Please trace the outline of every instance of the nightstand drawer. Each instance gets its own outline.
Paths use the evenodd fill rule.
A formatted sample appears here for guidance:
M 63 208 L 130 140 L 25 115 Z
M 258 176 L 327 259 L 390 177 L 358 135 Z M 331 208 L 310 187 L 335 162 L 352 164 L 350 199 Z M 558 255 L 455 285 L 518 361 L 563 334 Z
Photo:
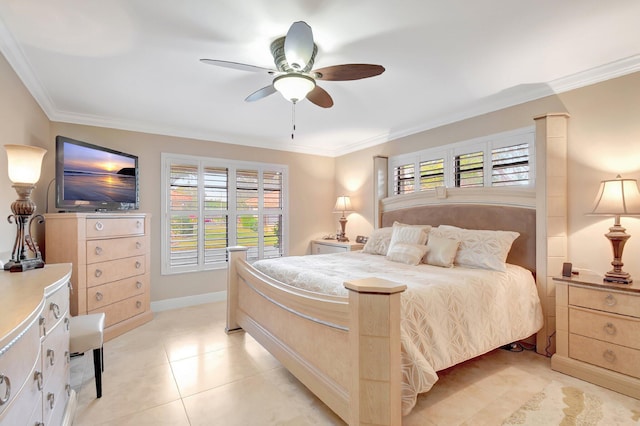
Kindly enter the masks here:
M 591 311 L 570 307 L 569 310 L 569 332 L 575 334 L 600 340 L 640 350 L 640 320 L 618 315 Z
M 593 290 L 587 288 L 570 286 L 569 291 L 569 305 L 585 307 L 602 311 L 616 313 L 640 318 L 640 296 L 608 291 Z
M 637 378 L 640 378 L 640 351 L 609 343 L 572 334 L 569 335 L 569 357 Z

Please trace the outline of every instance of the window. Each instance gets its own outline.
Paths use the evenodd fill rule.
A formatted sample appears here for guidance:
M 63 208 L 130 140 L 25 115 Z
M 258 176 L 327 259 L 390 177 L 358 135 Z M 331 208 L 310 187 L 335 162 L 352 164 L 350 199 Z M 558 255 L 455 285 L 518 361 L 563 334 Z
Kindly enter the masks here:
M 407 194 L 417 191 L 433 190 L 440 186 L 465 188 L 474 187 L 518 185 L 534 186 L 534 127 L 530 127 L 452 144 L 446 146 L 389 158 L 389 174 L 393 176 L 393 180 L 390 184 L 389 193 L 393 195 Z M 414 170 L 420 171 L 417 175 Z
M 248 247 L 248 260 L 286 256 L 286 220 L 287 212 L 285 207 L 287 166 L 258 163 L 233 162 L 228 160 L 210 159 L 170 154 L 163 154 L 163 210 L 162 227 L 163 231 L 162 248 L 163 259 L 162 270 L 163 274 L 187 272 L 226 267 L 228 246 L 241 245 Z

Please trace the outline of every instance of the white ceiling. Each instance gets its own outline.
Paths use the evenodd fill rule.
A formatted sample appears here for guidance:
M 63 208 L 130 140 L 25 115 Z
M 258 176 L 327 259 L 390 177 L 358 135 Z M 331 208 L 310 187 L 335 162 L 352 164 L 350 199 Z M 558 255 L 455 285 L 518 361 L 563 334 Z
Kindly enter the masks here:
M 51 120 L 334 156 L 479 114 L 640 70 L 640 1 L 636 0 L 483 0 L 298 0 L 294 1 L 184 0 L 0 0 L 0 49 Z M 305 100 L 296 105 L 296 138 L 291 140 L 292 105 L 277 94 L 253 103 L 243 102 L 246 96 L 271 82 L 269 75 L 204 65 L 199 58 L 218 59 L 274 68 L 269 46 L 275 38 L 285 35 L 292 22 L 303 19 L 311 26 L 318 49 L 314 68 L 346 63 L 368 63 L 384 65 L 387 72 L 377 77 L 355 81 L 318 83 L 334 97 L 334 108 L 322 109 Z

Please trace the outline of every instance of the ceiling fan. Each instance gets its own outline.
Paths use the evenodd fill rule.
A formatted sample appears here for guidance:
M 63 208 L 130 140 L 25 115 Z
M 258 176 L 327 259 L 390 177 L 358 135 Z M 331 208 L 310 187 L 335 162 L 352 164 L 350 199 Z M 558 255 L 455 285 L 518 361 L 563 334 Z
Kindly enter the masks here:
M 324 108 L 329 108 L 333 106 L 333 99 L 324 89 L 317 85 L 316 80 L 337 81 L 357 80 L 377 76 L 385 71 L 384 66 L 368 64 L 348 64 L 338 65 L 312 70 L 317 51 L 311 27 L 305 21 L 297 21 L 292 24 L 285 37 L 280 37 L 272 42 L 270 48 L 277 69 L 270 69 L 257 66 L 234 62 L 211 59 L 199 59 L 204 63 L 229 68 L 257 72 L 265 72 L 275 77 L 272 83 L 250 94 L 244 101 L 251 102 L 256 101 L 277 92 L 281 93 L 285 98 L 294 104 L 305 98 L 317 105 Z

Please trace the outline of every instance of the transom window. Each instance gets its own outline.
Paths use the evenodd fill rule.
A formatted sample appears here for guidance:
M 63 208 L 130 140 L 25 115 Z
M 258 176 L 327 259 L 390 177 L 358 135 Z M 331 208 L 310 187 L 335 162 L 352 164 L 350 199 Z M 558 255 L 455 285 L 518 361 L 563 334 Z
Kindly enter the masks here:
M 394 195 L 411 193 L 417 191 L 432 190 L 438 187 L 458 187 L 511 186 L 515 185 L 534 186 L 534 142 L 534 127 L 529 127 L 472 140 L 389 158 L 389 174 L 394 177 L 390 183 L 389 194 Z

